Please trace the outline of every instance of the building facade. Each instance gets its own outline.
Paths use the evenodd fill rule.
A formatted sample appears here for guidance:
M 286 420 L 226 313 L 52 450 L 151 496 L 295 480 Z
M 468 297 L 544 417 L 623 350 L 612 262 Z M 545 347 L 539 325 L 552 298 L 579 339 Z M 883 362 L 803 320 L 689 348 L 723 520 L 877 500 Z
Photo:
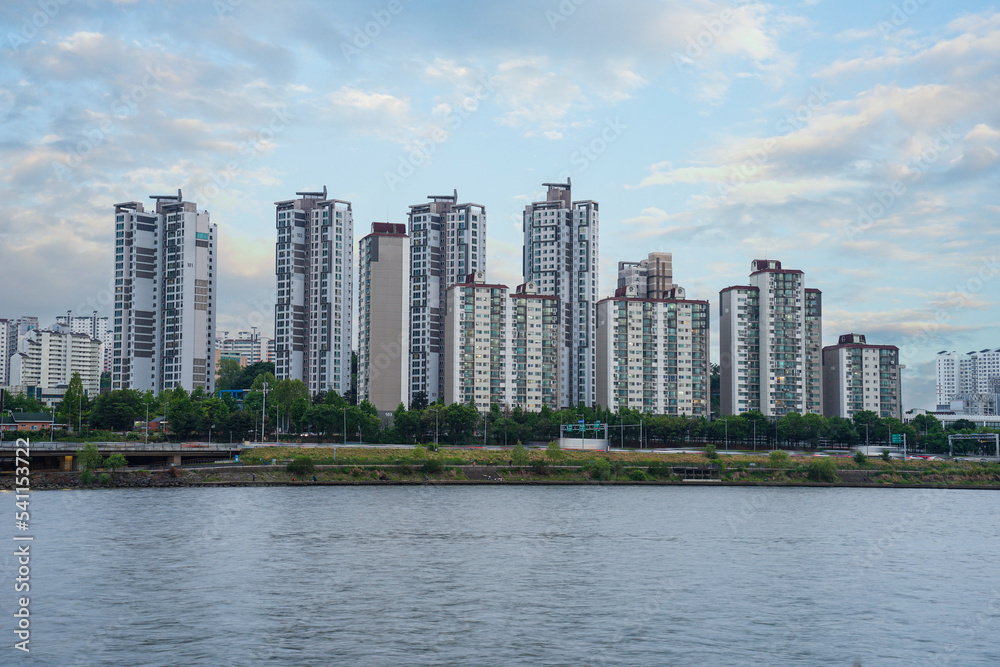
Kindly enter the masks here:
M 672 253 L 649 253 L 648 258 L 637 262 L 625 261 L 618 263 L 618 289 L 630 286 L 635 286 L 637 298 L 646 298 L 659 299 L 668 298 L 667 294 L 674 288 L 672 266 Z
M 368 400 L 380 411 L 393 411 L 401 403 L 408 405 L 410 363 L 409 365 L 410 241 L 405 224 L 372 223 L 372 232 L 359 241 L 358 354 L 358 400 Z
M 449 287 L 446 295 L 445 360 L 444 400 L 446 404 L 457 403 L 473 404 L 481 410 L 487 410 L 493 402 L 502 407 L 511 405 L 509 374 L 512 362 L 513 340 L 511 333 L 511 319 L 512 307 L 507 286 L 485 283 L 485 272 L 479 271 L 468 276 L 467 280 Z
M 524 245 L 523 254 L 524 283 L 534 282 L 540 294 L 557 296 L 561 310 L 560 333 L 560 383 L 559 406 L 566 407 L 582 404 L 593 406 L 596 401 L 596 312 L 599 272 L 598 252 L 599 204 L 592 200 L 572 201 L 571 182 L 542 184 L 547 188 L 546 200 L 529 204 L 523 214 Z
M 428 202 L 409 206 L 408 222 L 411 240 L 410 265 L 410 362 L 409 385 L 411 403 L 415 394 L 423 393 L 430 403 L 444 395 L 444 374 L 446 295 L 448 287 L 465 281 L 467 275 L 486 270 L 486 211 L 484 205 L 469 203 L 459 203 L 456 190 L 452 195 L 430 196 Z
M 102 341 L 82 333 L 61 333 L 51 330 L 34 329 L 20 339 L 17 352 L 11 357 L 10 385 L 16 387 L 34 387 L 44 390 L 67 386 L 75 373 L 79 373 L 86 395 L 93 397 L 99 393 L 102 364 Z
M 185 202 L 179 189 L 177 195 L 153 196 L 157 210 L 147 212 L 139 201 L 115 204 L 116 245 L 115 260 L 115 302 L 112 345 L 112 387 L 159 391 L 180 386 L 190 391 L 198 386 L 210 392 L 214 389 L 217 230 L 206 211 L 198 211 L 195 203 Z
M 641 298 L 639 286 L 633 284 L 618 289 L 615 296 L 598 302 L 597 365 L 597 404 L 615 411 L 625 407 L 653 414 L 708 417 L 711 410 L 709 352 L 710 327 L 708 301 L 686 300 L 684 288 L 675 286 L 667 292 L 665 299 Z
M 514 339 L 512 349 L 512 363 L 508 368 L 507 378 L 512 404 L 528 411 L 539 411 L 544 406 L 554 409 L 559 409 L 561 347 L 560 342 L 561 309 L 558 297 L 539 293 L 537 285 L 532 281 L 517 287 L 515 293 L 509 296 L 512 302 L 511 329 Z
M 351 389 L 351 367 L 353 312 L 353 216 L 350 202 L 328 198 L 325 186 L 322 192 L 297 192 L 297 199 L 276 202 L 276 259 L 277 295 L 275 309 L 275 361 L 277 379 L 295 378 L 303 381 L 313 395 L 334 390 L 342 396 Z
M 727 287 L 720 292 L 720 380 L 722 414 L 738 414 L 757 409 L 765 415 L 778 417 L 792 413 L 822 413 L 822 296 L 819 290 L 805 287 L 805 277 L 803 271 L 784 269 L 777 260 L 753 260 L 749 284 Z
M 59 332 L 64 332 L 68 331 L 86 334 L 101 341 L 102 345 L 102 372 L 111 373 L 112 355 L 111 334 L 107 317 L 98 317 L 97 310 L 90 316 L 74 316 L 70 313 L 66 316 L 57 316 L 55 330 Z
M 823 347 L 823 414 L 827 417 L 850 419 L 858 412 L 871 410 L 883 418 L 892 417 L 902 421 L 901 372 L 904 367 L 899 364 L 899 348 L 892 346 L 867 344 L 865 335 L 847 334 L 839 336 L 838 345 Z
M 262 336 L 257 330 L 251 331 L 240 331 L 233 333 L 226 331 L 217 331 L 216 344 L 217 357 L 238 359 L 243 366 L 270 361 L 269 352 L 273 344 L 273 339 Z
M 1000 413 L 997 406 L 1000 401 L 1000 348 L 993 349 L 987 348 L 982 350 L 965 353 L 942 351 L 936 355 L 936 382 L 937 404 L 939 410 L 949 410 L 972 414 L 994 415 Z

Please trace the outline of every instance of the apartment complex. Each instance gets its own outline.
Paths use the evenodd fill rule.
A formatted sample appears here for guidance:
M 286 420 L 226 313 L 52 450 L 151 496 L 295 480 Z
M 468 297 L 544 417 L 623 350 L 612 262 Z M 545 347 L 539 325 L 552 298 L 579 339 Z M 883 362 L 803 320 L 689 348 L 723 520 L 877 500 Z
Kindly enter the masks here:
M 672 253 L 649 253 L 648 258 L 637 262 L 623 261 L 618 263 L 618 289 L 635 286 L 637 298 L 663 299 L 668 298 L 668 293 L 674 288 L 672 266 Z
M 643 298 L 640 285 L 632 284 L 617 289 L 615 296 L 598 302 L 597 359 L 597 403 L 613 410 L 627 408 L 658 414 L 708 417 L 711 409 L 710 392 L 709 344 L 710 329 L 708 301 L 686 300 L 684 289 L 676 285 L 667 291 L 664 298 Z
M 350 202 L 328 198 L 325 186 L 321 192 L 297 192 L 297 199 L 276 202 L 276 261 L 277 295 L 275 309 L 275 364 L 277 379 L 295 378 L 303 381 L 312 395 L 333 390 L 343 395 L 351 388 L 351 364 L 353 308 L 353 218 Z
M 782 416 L 789 413 L 820 413 L 823 407 L 821 374 L 822 304 L 820 290 L 805 287 L 805 277 L 802 271 L 782 268 L 781 262 L 774 260 L 752 260 L 749 284 L 728 287 L 720 291 L 720 340 L 721 414 L 737 414 L 757 409 L 767 416 Z
M 262 362 L 273 362 L 274 340 L 264 336 L 254 329 L 253 331 L 240 331 L 233 333 L 226 331 L 217 331 L 216 344 L 216 350 L 218 358 L 229 358 L 237 360 L 244 366 Z
M 358 400 L 368 400 L 380 411 L 394 411 L 400 403 L 408 405 L 409 352 L 410 254 L 410 241 L 405 224 L 372 223 L 372 232 L 361 239 L 359 244 L 358 353 Z
M 1000 402 L 1000 348 L 986 349 L 964 353 L 941 351 L 936 356 L 936 389 L 938 410 L 956 410 L 964 413 L 993 415 L 1000 413 L 998 406 Z
M 416 393 L 424 393 L 430 403 L 444 395 L 444 353 L 446 305 L 446 291 L 450 285 L 463 282 L 469 274 L 486 270 L 486 211 L 484 205 L 458 202 L 457 190 L 452 195 L 428 196 L 429 202 L 409 206 L 408 222 L 411 240 L 410 265 L 410 371 L 409 375 L 410 401 Z
M 68 386 L 74 373 L 79 373 L 85 393 L 92 397 L 99 393 L 102 362 L 102 342 L 85 333 L 60 333 L 55 331 L 33 329 L 20 339 L 17 352 L 10 359 L 10 386 L 21 388 L 33 387 L 42 391 Z
M 899 349 L 895 346 L 867 344 L 865 335 L 847 334 L 839 337 L 838 345 L 823 347 L 823 414 L 828 417 L 851 418 L 860 411 L 872 411 L 884 418 L 891 417 L 902 420 L 901 381 L 901 370 L 906 367 L 899 365 Z
M 55 330 L 63 333 L 67 331 L 86 334 L 101 341 L 102 345 L 101 355 L 102 359 L 102 372 L 111 373 L 112 355 L 111 334 L 107 317 L 98 317 L 97 310 L 90 316 L 74 316 L 70 313 L 65 316 L 57 316 Z
M 539 293 L 537 284 L 529 282 L 517 287 L 514 294 L 509 295 L 512 303 L 510 328 L 513 336 L 512 363 L 508 370 L 509 388 L 512 404 L 528 411 L 538 411 L 544 406 L 559 410 L 559 395 L 561 371 L 560 336 L 561 308 L 558 297 Z
M 445 354 L 445 372 L 444 397 L 445 403 L 472 403 L 485 410 L 494 402 L 503 407 L 511 404 L 509 375 L 512 362 L 513 341 L 511 335 L 511 304 L 507 286 L 485 283 L 485 272 L 479 271 L 469 275 L 465 281 L 448 287 L 446 298 L 447 311 L 444 340 Z
M 596 400 L 596 307 L 598 300 L 598 241 L 599 207 L 597 202 L 589 200 L 572 201 L 571 181 L 564 183 L 546 183 L 547 191 L 546 200 L 526 205 L 523 216 L 524 243 L 523 254 L 524 283 L 534 283 L 539 293 L 558 297 L 560 306 L 560 374 L 559 407 L 566 407 L 579 404 L 594 405 Z
M 133 201 L 115 204 L 116 247 L 115 252 L 115 295 L 112 352 L 112 387 L 155 391 L 182 386 L 189 391 L 198 386 L 212 392 L 214 383 L 217 229 L 205 211 L 198 211 L 195 203 L 185 202 L 179 189 L 177 195 L 151 196 L 156 202 L 156 210 L 147 212 L 141 203 Z

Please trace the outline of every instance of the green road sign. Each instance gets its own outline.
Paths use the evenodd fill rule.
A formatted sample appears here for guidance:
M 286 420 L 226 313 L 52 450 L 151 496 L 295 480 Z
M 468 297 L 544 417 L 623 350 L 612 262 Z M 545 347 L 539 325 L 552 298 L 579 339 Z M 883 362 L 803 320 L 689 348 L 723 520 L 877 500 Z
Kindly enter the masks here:
M 891 443 L 894 444 L 901 444 L 903 440 L 903 436 L 900 434 L 892 434 L 891 437 Z

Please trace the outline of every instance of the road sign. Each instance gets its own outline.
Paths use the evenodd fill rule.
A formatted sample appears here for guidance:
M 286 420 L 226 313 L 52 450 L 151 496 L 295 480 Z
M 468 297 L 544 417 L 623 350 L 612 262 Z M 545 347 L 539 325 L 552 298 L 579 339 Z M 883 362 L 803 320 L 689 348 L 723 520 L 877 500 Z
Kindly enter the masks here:
M 891 443 L 894 444 L 901 444 L 903 440 L 903 438 L 902 434 L 892 434 L 891 437 Z

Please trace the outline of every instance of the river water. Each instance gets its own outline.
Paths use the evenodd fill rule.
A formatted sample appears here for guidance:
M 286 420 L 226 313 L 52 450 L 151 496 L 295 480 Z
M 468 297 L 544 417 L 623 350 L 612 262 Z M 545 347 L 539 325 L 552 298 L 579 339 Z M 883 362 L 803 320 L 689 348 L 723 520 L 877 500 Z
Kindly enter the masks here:
M 424 664 L 445 665 L 1000 665 L 999 493 L 985 491 L 816 488 L 545 486 L 403 486 L 399 487 L 211 488 L 41 492 L 32 493 L 31 655 L 12 649 L 15 563 L 6 547 L 2 559 L 0 664 L 91 665 Z M 13 515 L 14 494 L 3 493 L 0 502 Z

